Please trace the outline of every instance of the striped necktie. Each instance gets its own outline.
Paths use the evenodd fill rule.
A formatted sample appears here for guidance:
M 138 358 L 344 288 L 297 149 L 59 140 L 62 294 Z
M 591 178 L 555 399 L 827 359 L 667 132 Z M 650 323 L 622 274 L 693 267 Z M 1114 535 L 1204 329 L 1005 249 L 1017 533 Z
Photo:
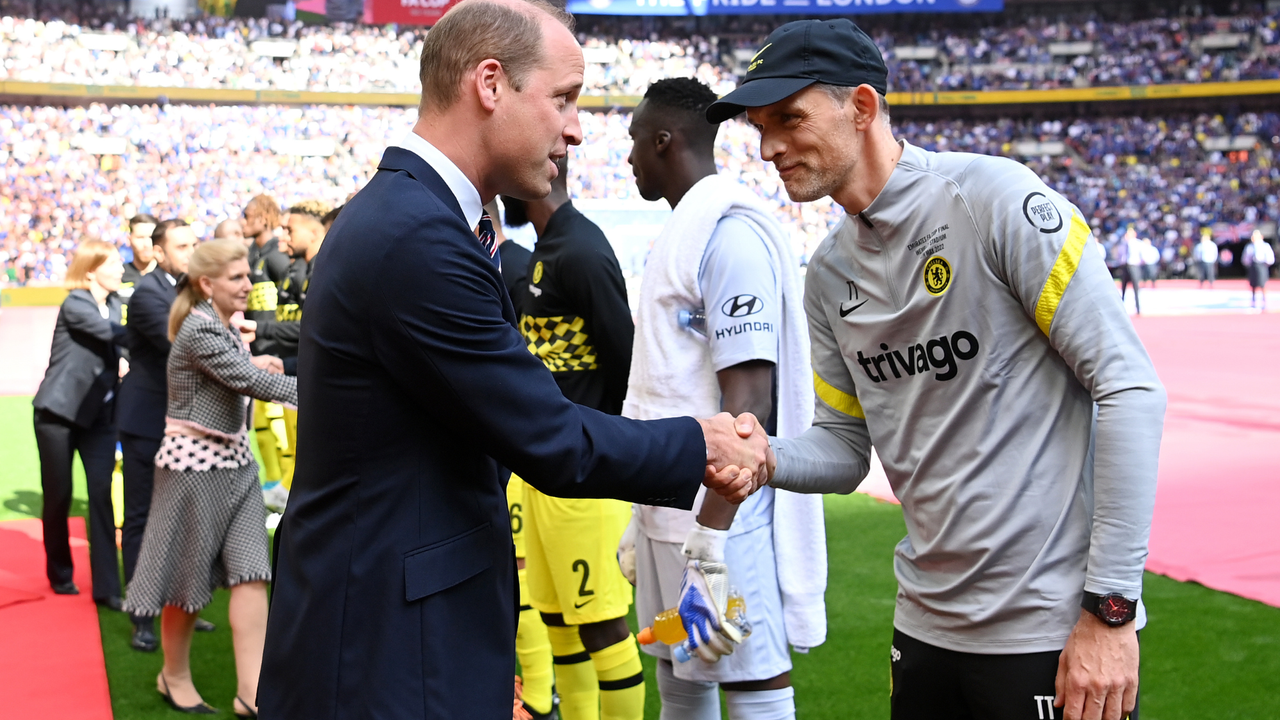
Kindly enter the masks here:
M 495 265 L 499 265 L 500 262 L 496 252 L 497 248 L 496 235 L 489 213 L 484 213 L 481 218 L 475 231 L 475 233 L 484 251 Z

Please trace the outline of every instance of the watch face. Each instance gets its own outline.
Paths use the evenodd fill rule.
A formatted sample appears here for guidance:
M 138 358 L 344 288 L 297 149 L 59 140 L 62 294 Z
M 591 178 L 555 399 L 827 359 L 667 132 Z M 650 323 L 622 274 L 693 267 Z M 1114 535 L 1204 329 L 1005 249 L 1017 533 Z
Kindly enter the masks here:
M 1119 624 L 1124 622 L 1128 619 L 1130 608 L 1130 601 L 1125 598 L 1116 596 L 1109 596 L 1101 599 L 1099 610 L 1102 617 L 1107 623 L 1114 624 Z

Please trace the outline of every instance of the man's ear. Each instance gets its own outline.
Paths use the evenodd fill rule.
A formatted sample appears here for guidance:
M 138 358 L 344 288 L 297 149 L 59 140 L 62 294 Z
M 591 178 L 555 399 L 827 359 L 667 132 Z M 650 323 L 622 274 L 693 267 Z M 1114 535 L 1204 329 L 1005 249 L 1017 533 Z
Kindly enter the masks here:
M 509 87 L 508 79 L 501 64 L 498 60 L 490 58 L 485 60 L 478 64 L 469 76 L 469 82 L 477 94 L 480 105 L 488 112 L 494 112 L 499 97 L 505 93 Z
M 844 110 L 853 121 L 857 130 L 866 130 L 875 122 L 879 121 L 879 96 L 877 91 L 869 85 L 863 84 L 856 87 L 845 104 Z
M 654 138 L 654 146 L 656 155 L 660 157 L 664 155 L 672 145 L 673 136 L 671 132 L 666 130 L 660 130 L 655 133 Z

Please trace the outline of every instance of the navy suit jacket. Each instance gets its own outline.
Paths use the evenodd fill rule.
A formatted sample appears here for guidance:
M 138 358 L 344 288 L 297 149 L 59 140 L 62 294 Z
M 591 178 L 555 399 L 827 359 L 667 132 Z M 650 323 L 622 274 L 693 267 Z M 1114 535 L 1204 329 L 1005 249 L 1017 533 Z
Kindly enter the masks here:
M 345 206 L 316 259 L 300 341 L 298 454 L 288 510 L 284 518 L 258 700 L 263 719 L 407 718 L 505 720 L 510 717 L 517 608 L 516 572 L 501 464 L 545 493 L 565 497 L 604 497 L 690 509 L 703 475 L 707 452 L 701 430 L 691 417 L 638 423 L 567 402 L 544 365 L 526 350 L 501 274 L 481 248 L 451 191 L 435 171 L 411 151 L 390 147 L 371 182 Z
M 120 432 L 157 440 L 164 436 L 167 400 L 167 361 L 171 345 L 168 336 L 169 311 L 177 295 L 175 287 L 169 283 L 163 270 L 158 268 L 143 277 L 135 286 L 129 305 L 129 315 L 124 346 L 130 351 L 130 370 L 122 381 L 117 408 L 118 428 Z

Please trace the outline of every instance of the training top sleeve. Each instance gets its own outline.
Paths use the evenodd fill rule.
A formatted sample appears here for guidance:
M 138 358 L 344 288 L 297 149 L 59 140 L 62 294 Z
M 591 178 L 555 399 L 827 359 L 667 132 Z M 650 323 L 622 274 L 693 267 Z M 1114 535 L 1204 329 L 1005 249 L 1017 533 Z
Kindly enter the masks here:
M 816 399 L 813 425 L 800 435 L 789 439 L 775 438 L 770 441 L 779 462 L 769 484 L 777 488 L 801 493 L 850 493 L 856 489 L 868 473 L 872 445 L 864 413 L 853 381 L 829 322 L 824 294 L 825 279 L 819 250 L 806 273 L 804 304 L 809 326 L 811 345 L 811 360 Z
M 1166 399 L 1162 385 L 1115 288 L 1113 280 L 1094 246 L 1097 242 L 1079 210 L 1023 166 L 995 158 L 985 159 L 966 192 L 980 238 L 985 237 L 992 266 L 1097 405 L 1095 440 L 1093 512 L 1085 591 L 1103 594 L 1116 591 L 1134 599 L 1140 595 L 1155 496 L 1157 465 Z
M 699 273 L 699 283 L 704 298 L 707 329 L 713 369 L 719 371 L 747 361 L 762 360 L 777 364 L 781 307 L 778 301 L 777 277 L 770 254 L 763 238 L 744 220 L 730 216 L 720 219 L 706 248 Z

